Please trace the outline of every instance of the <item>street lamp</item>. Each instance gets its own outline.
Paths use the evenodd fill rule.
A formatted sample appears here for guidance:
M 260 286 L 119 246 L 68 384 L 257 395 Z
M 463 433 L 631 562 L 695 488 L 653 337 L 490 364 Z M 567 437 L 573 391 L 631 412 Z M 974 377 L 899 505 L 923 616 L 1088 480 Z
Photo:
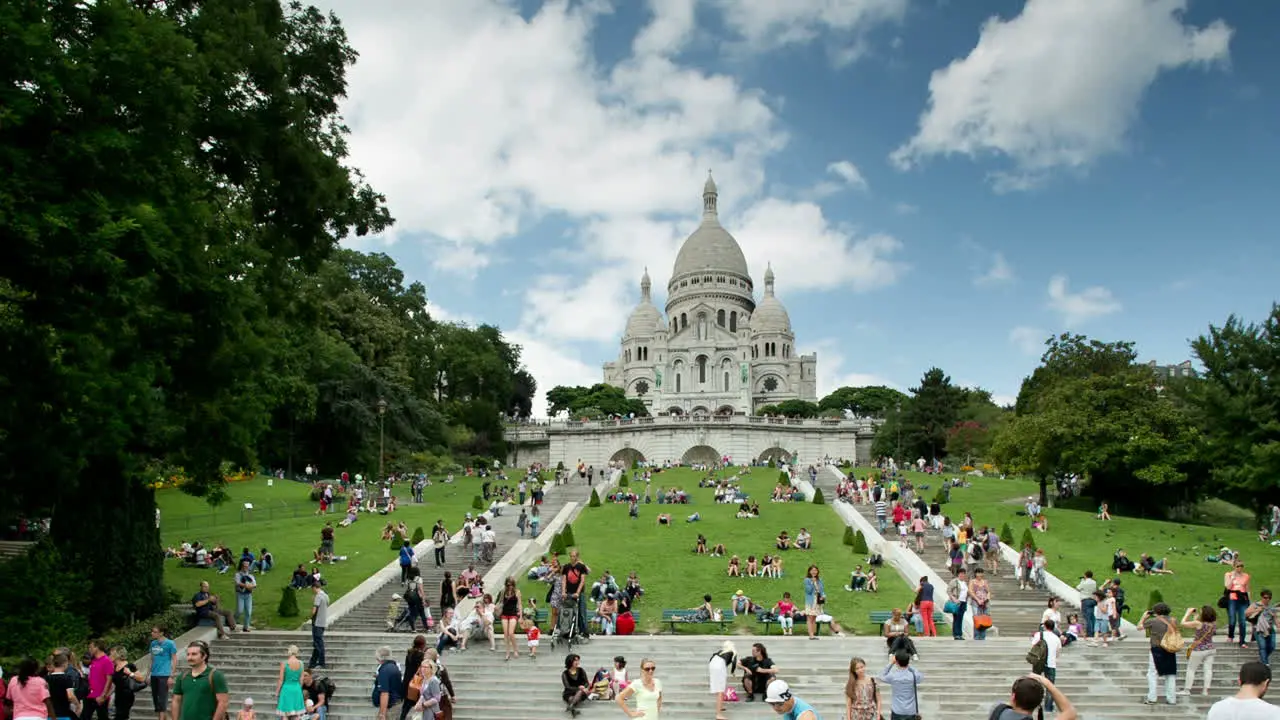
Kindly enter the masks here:
M 379 476 L 378 483 L 385 482 L 385 471 L 384 467 L 385 457 L 385 434 L 384 430 L 385 424 L 385 415 L 388 405 L 385 399 L 378 400 L 378 409 L 380 429 L 380 447 L 379 470 Z
M 902 412 L 901 402 L 899 401 L 896 405 L 896 423 L 897 435 L 897 462 L 902 463 L 902 428 L 901 421 L 902 423 L 901 410 Z

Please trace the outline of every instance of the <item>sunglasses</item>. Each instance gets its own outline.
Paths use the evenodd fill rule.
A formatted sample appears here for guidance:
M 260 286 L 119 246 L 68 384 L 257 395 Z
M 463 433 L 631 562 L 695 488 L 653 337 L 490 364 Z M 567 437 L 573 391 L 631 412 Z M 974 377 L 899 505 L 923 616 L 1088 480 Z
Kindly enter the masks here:
M 651 672 L 656 670 L 656 666 L 649 666 L 647 667 L 643 667 L 642 670 L 646 672 Z

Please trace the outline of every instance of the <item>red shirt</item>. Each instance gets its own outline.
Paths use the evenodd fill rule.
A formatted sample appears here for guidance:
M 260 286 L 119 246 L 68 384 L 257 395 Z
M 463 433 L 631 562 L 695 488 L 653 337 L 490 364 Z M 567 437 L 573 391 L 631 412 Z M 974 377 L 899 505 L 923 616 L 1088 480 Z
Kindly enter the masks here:
M 90 663 L 89 674 L 89 698 L 96 699 L 103 695 L 114 672 L 114 662 L 105 654 L 96 658 Z

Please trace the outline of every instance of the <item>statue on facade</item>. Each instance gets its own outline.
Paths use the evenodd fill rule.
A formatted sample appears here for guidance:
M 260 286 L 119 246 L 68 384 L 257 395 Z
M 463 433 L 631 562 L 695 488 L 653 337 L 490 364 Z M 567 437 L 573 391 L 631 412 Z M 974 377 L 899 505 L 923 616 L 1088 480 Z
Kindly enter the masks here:
M 656 388 L 661 389 L 663 381 L 663 377 L 661 368 L 655 366 L 655 384 Z

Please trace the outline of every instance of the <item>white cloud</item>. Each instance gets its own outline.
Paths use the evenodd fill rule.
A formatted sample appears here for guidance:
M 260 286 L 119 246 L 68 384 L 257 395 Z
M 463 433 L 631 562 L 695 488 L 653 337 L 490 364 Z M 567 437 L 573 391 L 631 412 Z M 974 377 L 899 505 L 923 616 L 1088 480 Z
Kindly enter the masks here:
M 1070 293 L 1068 286 L 1068 279 L 1064 274 L 1052 277 L 1048 285 L 1049 307 L 1061 315 L 1064 325 L 1072 327 L 1090 319 L 1119 312 L 1123 307 L 1108 288 L 1098 286 L 1088 287 L 1076 293 Z
M 900 202 L 894 205 L 895 212 L 900 215 L 916 215 L 919 211 L 919 206 L 904 202 Z
M 1012 267 L 1001 252 L 992 253 L 991 265 L 987 271 L 974 279 L 974 284 L 978 286 L 987 286 L 1008 283 L 1014 279 L 1014 272 Z
M 633 43 L 633 52 L 638 55 L 668 55 L 678 51 L 688 43 L 696 28 L 695 7 L 697 0 L 649 0 L 649 5 L 653 14 L 652 20 L 637 36 Z
M 582 361 L 572 348 L 546 341 L 522 331 L 515 331 L 503 334 L 508 341 L 520 345 L 522 349 L 521 358 L 526 368 L 536 380 L 538 387 L 533 401 L 532 416 L 536 418 L 547 418 L 547 407 L 546 392 L 559 385 L 572 386 L 589 386 L 601 381 L 602 371 L 600 366 L 592 366 Z
M 864 190 L 868 189 L 868 183 L 856 165 L 850 161 L 846 160 L 841 160 L 829 164 L 827 168 L 827 172 L 838 177 L 847 185 L 858 189 Z
M 992 399 L 993 403 L 1002 408 L 1014 405 L 1016 402 L 1016 395 L 1000 394 L 993 394 Z
M 740 37 L 744 46 L 753 50 L 772 49 L 811 42 L 829 31 L 838 35 L 829 48 L 833 62 L 842 66 L 855 60 L 864 52 L 864 32 L 883 23 L 902 20 L 908 0 L 715 0 L 723 12 L 725 24 Z
M 841 350 L 840 342 L 834 339 L 828 338 L 819 340 L 811 345 L 804 345 L 799 348 L 800 354 L 818 353 L 818 363 L 817 394 L 819 399 L 841 387 L 862 387 L 876 385 L 882 385 L 901 390 L 901 386 L 886 378 L 870 373 L 857 372 L 845 367 L 846 357 Z
M 1009 342 L 1024 354 L 1037 357 L 1043 354 L 1044 342 L 1048 335 L 1046 331 L 1039 328 L 1026 326 L 1013 327 L 1009 334 Z
M 1007 21 L 994 16 L 984 24 L 978 42 L 968 56 L 932 73 L 929 106 L 920 118 L 917 133 L 890 156 L 894 163 L 905 169 L 930 156 L 958 154 L 974 157 L 988 153 L 1006 156 L 1014 169 L 991 174 L 998 191 L 1030 189 L 1055 168 L 1085 168 L 1101 156 L 1121 150 L 1145 92 L 1161 73 L 1189 66 L 1207 66 L 1227 63 L 1232 30 L 1220 20 L 1200 29 L 1182 22 L 1187 0 L 1109 0 L 1105 2 L 1063 2 L 1059 0 L 1028 0 L 1021 14 Z

